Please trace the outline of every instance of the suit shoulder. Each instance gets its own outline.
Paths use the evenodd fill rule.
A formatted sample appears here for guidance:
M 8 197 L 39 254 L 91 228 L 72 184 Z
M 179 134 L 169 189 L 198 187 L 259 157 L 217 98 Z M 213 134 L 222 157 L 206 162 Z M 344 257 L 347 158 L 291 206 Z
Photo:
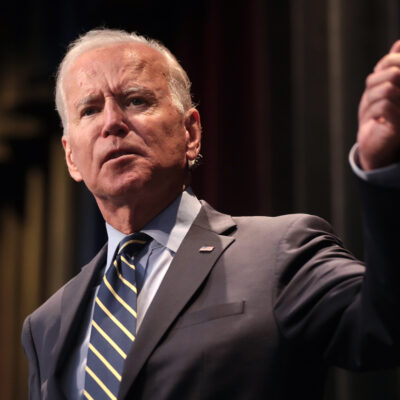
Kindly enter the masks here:
M 317 216 L 308 214 L 297 213 L 295 214 L 288 214 L 277 216 L 267 216 L 233 217 L 234 220 L 239 230 L 250 229 L 265 232 L 274 232 L 275 235 L 284 234 L 291 231 L 314 229 L 323 232 L 333 233 L 333 230 L 330 224 L 325 220 Z
M 54 293 L 43 303 L 35 310 L 31 314 L 26 317 L 25 323 L 30 318 L 31 324 L 38 320 L 44 320 L 54 318 L 57 312 L 59 313 L 63 293 L 65 289 L 70 283 L 76 279 L 79 279 L 79 273 L 72 278 Z
M 56 315 L 60 315 L 61 311 L 61 305 L 64 292 L 69 286 L 78 287 L 85 282 L 89 282 L 92 278 L 97 267 L 105 265 L 106 249 L 105 245 L 96 256 L 87 264 L 80 271 L 53 294 L 41 305 L 26 318 L 30 317 L 31 323 L 32 324 L 39 321 L 44 323 L 49 322 Z
M 247 254 L 253 254 L 254 256 L 262 259 L 266 257 L 270 260 L 275 260 L 278 266 L 282 265 L 282 259 L 288 260 L 287 254 L 293 254 L 306 248 L 313 248 L 316 253 L 319 247 L 334 246 L 341 249 L 344 245 L 334 232 L 329 223 L 318 217 L 307 214 L 289 214 L 275 217 L 264 217 L 260 216 L 244 217 L 233 217 L 235 224 L 235 230 L 229 233 L 235 238 L 235 243 L 234 248 L 247 249 Z

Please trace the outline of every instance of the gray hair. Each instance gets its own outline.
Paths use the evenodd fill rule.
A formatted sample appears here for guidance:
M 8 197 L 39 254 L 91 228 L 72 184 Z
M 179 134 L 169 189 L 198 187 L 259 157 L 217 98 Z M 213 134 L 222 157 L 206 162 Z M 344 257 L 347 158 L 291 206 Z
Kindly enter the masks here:
M 143 43 L 155 49 L 165 56 L 169 69 L 168 83 L 172 100 L 178 111 L 183 114 L 193 106 L 190 88 L 191 84 L 187 74 L 175 57 L 163 44 L 153 39 L 134 33 L 130 33 L 121 30 L 107 29 L 96 29 L 88 32 L 71 43 L 65 56 L 59 66 L 56 76 L 56 85 L 55 94 L 56 108 L 60 116 L 65 133 L 67 133 L 68 127 L 68 119 L 66 109 L 66 101 L 64 89 L 64 82 L 65 76 L 72 65 L 77 58 L 84 53 L 92 49 L 104 47 L 115 44 L 122 43 Z

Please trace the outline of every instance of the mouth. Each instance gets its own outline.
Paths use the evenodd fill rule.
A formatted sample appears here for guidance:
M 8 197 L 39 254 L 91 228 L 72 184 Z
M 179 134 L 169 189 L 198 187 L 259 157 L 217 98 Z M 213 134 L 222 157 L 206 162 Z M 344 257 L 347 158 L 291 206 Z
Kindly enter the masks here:
M 118 149 L 112 150 L 107 153 L 106 154 L 103 160 L 103 163 L 114 160 L 119 159 L 123 157 L 130 156 L 134 156 L 138 155 L 138 152 L 133 149 L 120 149 L 122 148 Z

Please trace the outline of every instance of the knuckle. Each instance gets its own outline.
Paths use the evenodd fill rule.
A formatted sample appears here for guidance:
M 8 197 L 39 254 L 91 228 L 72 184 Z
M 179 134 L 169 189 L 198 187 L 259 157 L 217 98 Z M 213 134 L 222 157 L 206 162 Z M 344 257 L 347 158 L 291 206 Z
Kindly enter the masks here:
M 387 81 L 383 83 L 382 91 L 382 95 L 386 97 L 389 97 L 395 94 L 396 90 L 396 88 L 391 81 Z
M 390 66 L 390 71 L 389 80 L 392 82 L 396 83 L 400 83 L 400 70 L 398 67 L 394 66 L 392 66 L 391 68 Z
M 374 73 L 370 73 L 367 77 L 365 81 L 365 84 L 367 88 L 371 86 L 373 82 L 374 77 Z
M 386 113 L 390 113 L 392 110 L 392 103 L 387 99 L 383 99 L 380 104 L 382 112 Z
M 387 101 L 391 101 L 396 102 L 399 100 L 400 93 L 400 89 L 397 85 L 390 81 L 385 81 L 381 86 L 379 96 L 383 99 Z

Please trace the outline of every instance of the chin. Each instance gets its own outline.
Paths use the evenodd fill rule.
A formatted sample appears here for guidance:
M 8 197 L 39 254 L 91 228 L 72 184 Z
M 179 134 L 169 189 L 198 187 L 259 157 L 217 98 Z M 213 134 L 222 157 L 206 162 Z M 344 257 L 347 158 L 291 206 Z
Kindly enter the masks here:
M 133 196 L 139 193 L 143 190 L 145 186 L 142 182 L 135 181 L 131 182 L 127 182 L 123 184 L 115 184 L 107 190 L 107 194 L 111 197 L 118 197 L 125 196 L 130 195 L 128 196 Z
M 123 177 L 119 176 L 112 179 L 108 180 L 108 182 L 93 190 L 89 189 L 93 194 L 97 198 L 107 200 L 117 199 L 123 197 L 129 196 L 133 196 L 139 193 L 143 190 L 146 185 L 146 181 L 137 177 Z

